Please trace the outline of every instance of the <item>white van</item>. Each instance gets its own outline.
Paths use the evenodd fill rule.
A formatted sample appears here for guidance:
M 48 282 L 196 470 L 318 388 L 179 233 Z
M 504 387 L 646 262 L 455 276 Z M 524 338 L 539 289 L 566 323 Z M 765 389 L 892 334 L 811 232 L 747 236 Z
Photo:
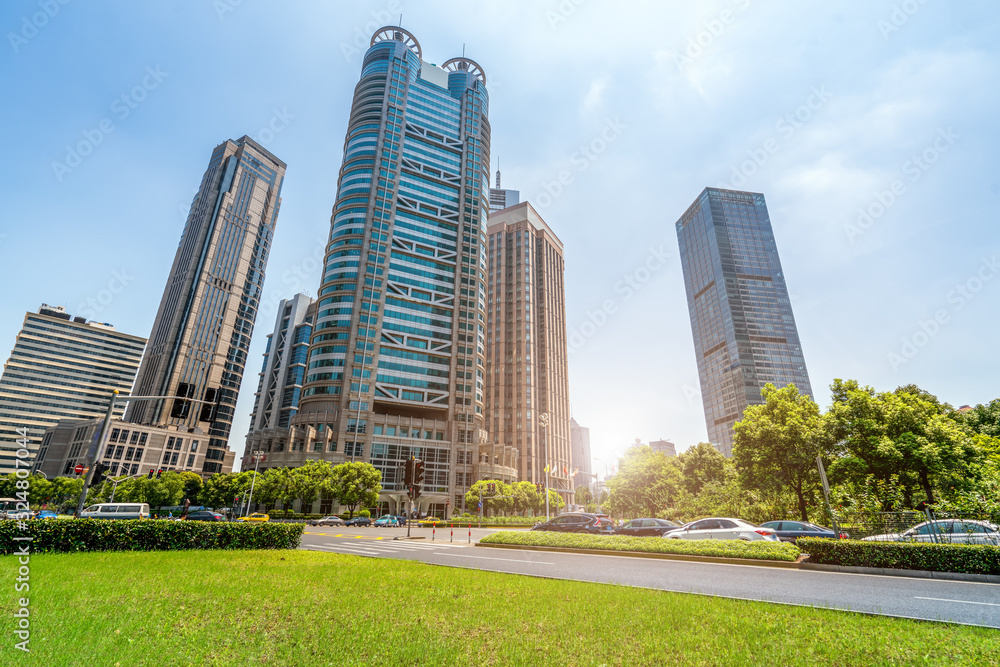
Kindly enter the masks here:
M 93 505 L 83 510 L 80 518 L 109 519 L 148 519 L 150 515 L 149 505 L 144 503 L 103 503 Z

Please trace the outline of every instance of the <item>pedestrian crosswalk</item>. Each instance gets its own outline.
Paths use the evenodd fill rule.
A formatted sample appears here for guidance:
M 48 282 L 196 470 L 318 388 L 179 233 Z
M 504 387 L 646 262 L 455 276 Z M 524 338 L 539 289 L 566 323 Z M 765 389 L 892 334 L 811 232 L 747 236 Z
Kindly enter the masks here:
M 304 545 L 303 548 L 366 556 L 397 556 L 453 548 L 466 548 L 470 544 L 433 541 L 385 540 L 348 540 L 344 539 L 318 544 L 312 544 Z

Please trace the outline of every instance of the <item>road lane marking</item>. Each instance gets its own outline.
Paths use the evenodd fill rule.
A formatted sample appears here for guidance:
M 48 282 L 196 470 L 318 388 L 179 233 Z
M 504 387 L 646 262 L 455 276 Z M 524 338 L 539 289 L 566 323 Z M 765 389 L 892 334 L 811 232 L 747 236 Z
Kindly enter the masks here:
M 441 552 L 437 552 L 433 555 L 441 555 L 458 556 L 468 558 L 492 560 L 500 561 L 517 562 L 536 564 L 540 564 L 555 565 L 551 562 L 539 561 L 534 561 L 515 559 L 478 556 L 473 556 L 462 554 L 458 554 Z
M 931 597 L 927 597 L 915 596 L 915 599 L 919 599 L 937 601 L 954 602 L 956 603 L 973 604 L 991 606 L 995 606 L 1000 607 L 1000 604 L 996 603 L 990 603 L 971 601 L 948 599 L 939 598 Z

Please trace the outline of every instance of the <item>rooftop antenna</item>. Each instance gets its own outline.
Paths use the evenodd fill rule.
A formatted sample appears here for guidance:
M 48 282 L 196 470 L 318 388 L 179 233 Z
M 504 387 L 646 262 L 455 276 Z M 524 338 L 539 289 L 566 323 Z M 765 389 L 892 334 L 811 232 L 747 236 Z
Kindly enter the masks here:
M 498 156 L 498 162 L 496 174 L 496 189 L 501 189 L 501 179 L 500 164 L 500 160 Z

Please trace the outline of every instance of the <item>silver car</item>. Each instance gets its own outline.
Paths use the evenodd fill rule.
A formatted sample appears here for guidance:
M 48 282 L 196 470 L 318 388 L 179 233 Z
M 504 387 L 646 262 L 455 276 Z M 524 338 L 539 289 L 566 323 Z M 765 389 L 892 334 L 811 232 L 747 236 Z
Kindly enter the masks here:
M 984 521 L 947 519 L 923 522 L 901 533 L 891 533 L 864 537 L 862 541 L 884 541 L 959 544 L 982 544 L 1000 546 L 1000 531 L 996 525 Z
M 689 539 L 693 540 L 706 539 L 755 541 L 757 540 L 779 541 L 775 531 L 769 528 L 764 528 L 739 519 L 729 518 L 707 518 L 692 522 L 678 529 L 673 530 L 663 535 L 663 539 Z
M 311 520 L 309 523 L 310 526 L 344 526 L 345 522 L 340 517 L 334 516 L 329 516 L 319 519 Z

